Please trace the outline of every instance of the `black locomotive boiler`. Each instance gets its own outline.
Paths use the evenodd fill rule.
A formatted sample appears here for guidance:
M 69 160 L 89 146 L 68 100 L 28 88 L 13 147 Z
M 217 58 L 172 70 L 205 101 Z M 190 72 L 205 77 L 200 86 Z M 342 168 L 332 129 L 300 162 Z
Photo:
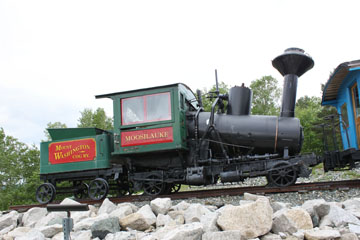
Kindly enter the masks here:
M 284 87 L 280 116 L 258 116 L 250 114 L 252 93 L 250 89 L 243 86 L 232 87 L 228 94 L 220 94 L 218 90 L 214 92 L 214 99 L 210 113 L 203 110 L 199 91 L 197 97 L 185 84 L 177 84 L 99 95 L 95 98 L 109 98 L 113 100 L 114 112 L 114 130 L 108 131 L 94 128 L 80 129 L 49 129 L 53 141 L 41 143 L 41 160 L 40 177 L 46 182 L 37 189 L 37 197 L 40 202 L 50 202 L 57 193 L 61 193 L 61 188 L 56 185 L 64 180 L 71 183 L 70 191 L 74 192 L 75 196 L 82 197 L 87 193 L 93 199 L 104 199 L 110 190 L 125 195 L 134 191 L 142 191 L 149 195 L 157 195 L 179 190 L 181 184 L 196 185 L 214 184 L 220 182 L 238 182 L 250 177 L 266 176 L 269 185 L 284 187 L 295 183 L 298 177 L 307 177 L 311 172 L 310 167 L 318 163 L 318 158 L 313 154 L 299 155 L 303 139 L 303 130 L 298 119 L 294 117 L 297 82 L 298 78 L 314 66 L 314 61 L 299 48 L 290 48 L 273 60 L 272 64 L 284 77 Z M 225 110 L 224 101 L 228 103 Z

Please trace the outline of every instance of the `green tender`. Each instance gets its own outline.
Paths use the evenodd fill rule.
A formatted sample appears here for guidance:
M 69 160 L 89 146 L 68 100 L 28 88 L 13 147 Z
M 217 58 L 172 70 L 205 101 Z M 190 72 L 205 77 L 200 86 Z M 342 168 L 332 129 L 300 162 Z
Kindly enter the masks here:
M 49 133 L 54 141 L 42 142 L 40 146 L 40 174 L 52 174 L 68 172 L 79 171 L 94 170 L 106 168 L 110 168 L 110 160 L 112 149 L 111 150 L 112 133 L 100 129 L 94 128 L 66 128 L 62 129 L 48 129 Z M 76 162 L 57 164 L 51 164 L 49 161 L 49 145 L 52 143 L 68 141 L 86 139 L 90 138 L 94 139 L 96 142 L 96 159 L 89 161 Z

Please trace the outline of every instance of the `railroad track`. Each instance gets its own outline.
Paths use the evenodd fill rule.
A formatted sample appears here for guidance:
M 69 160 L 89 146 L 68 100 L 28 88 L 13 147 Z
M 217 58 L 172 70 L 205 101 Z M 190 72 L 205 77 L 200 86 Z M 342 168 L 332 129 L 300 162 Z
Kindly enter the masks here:
M 243 195 L 244 193 L 261 194 L 273 194 L 280 193 L 295 192 L 304 193 L 310 191 L 333 190 L 348 190 L 352 188 L 360 188 L 360 180 L 347 180 L 343 181 L 325 182 L 301 183 L 290 186 L 281 188 L 277 187 L 258 186 L 246 187 L 223 188 L 215 189 L 209 189 L 192 191 L 188 191 L 180 192 L 169 195 L 162 195 L 159 197 L 168 197 L 174 200 L 178 199 L 199 198 L 204 198 L 226 196 L 230 196 Z M 149 201 L 159 196 L 130 195 L 119 198 L 108 198 L 114 203 L 132 202 L 143 201 Z M 46 207 L 46 204 L 33 204 L 31 205 L 22 205 L 10 206 L 10 210 L 25 211 L 28 209 L 35 207 Z M 96 204 L 100 205 L 102 201 L 98 201 L 87 199 L 78 201 L 81 203 L 92 205 Z

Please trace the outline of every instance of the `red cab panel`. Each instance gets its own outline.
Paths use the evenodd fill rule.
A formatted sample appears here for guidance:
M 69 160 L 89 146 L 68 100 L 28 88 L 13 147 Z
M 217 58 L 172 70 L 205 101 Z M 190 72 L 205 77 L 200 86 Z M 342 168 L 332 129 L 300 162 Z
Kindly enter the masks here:
M 173 127 L 163 127 L 165 128 L 160 128 L 141 130 L 132 131 L 124 132 L 121 133 L 121 146 L 123 147 L 141 145 L 164 143 L 173 142 Z

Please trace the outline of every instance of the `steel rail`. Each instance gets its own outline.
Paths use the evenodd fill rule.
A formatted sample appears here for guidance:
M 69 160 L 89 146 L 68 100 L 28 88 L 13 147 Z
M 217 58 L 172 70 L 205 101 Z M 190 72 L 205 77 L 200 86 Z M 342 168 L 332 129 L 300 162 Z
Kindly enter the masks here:
M 324 182 L 300 183 L 282 188 L 278 187 L 257 186 L 241 187 L 226 188 L 206 189 L 202 190 L 188 191 L 180 192 L 172 194 L 156 196 L 134 195 L 119 197 L 111 197 L 108 199 L 114 203 L 149 201 L 159 197 L 168 197 L 173 200 L 193 198 L 204 198 L 226 196 L 234 196 L 243 195 L 244 193 L 261 194 L 271 194 L 282 193 L 297 192 L 302 193 L 310 191 L 337 190 L 348 190 L 352 188 L 360 188 L 360 180 L 342 180 L 344 181 Z M 30 205 L 16 205 L 8 207 L 10 210 L 25 211 L 28 209 L 35 207 L 46 207 L 46 204 L 32 204 Z M 100 205 L 102 202 L 102 200 L 97 200 L 85 199 L 83 200 L 79 200 L 78 202 L 86 204 L 95 205 Z

